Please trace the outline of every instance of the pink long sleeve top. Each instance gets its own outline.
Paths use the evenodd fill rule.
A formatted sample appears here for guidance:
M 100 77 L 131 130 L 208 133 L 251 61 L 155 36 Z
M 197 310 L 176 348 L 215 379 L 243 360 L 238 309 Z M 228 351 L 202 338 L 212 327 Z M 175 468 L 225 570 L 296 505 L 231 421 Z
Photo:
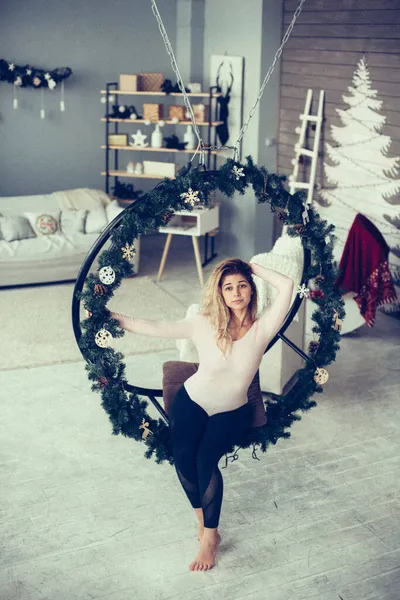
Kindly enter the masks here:
M 182 339 L 191 338 L 198 352 L 199 360 L 199 370 L 185 382 L 185 388 L 191 399 L 202 407 L 210 416 L 218 413 L 236 409 L 248 402 L 247 392 L 251 382 L 260 365 L 263 354 L 269 342 L 279 330 L 290 304 L 293 286 L 291 279 L 279 275 L 283 284 L 278 289 L 278 294 L 273 303 L 253 324 L 243 337 L 233 342 L 231 351 L 225 355 L 217 345 L 217 335 L 207 316 L 201 314 L 194 317 L 172 322 L 129 317 L 118 314 L 113 314 L 119 321 L 122 328 L 137 334 L 159 337 Z M 257 269 L 264 270 L 260 265 L 255 265 Z

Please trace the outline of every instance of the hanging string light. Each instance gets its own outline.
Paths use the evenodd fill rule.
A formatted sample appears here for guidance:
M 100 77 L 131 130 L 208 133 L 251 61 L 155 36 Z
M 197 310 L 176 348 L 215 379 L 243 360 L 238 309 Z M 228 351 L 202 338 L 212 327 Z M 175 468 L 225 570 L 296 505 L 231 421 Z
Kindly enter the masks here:
M 60 110 L 61 112 L 65 112 L 65 108 L 64 91 L 64 81 L 62 81 L 61 84 L 61 93 L 60 106 Z
M 44 105 L 44 88 L 41 88 L 41 102 L 40 117 L 41 119 L 45 119 L 46 115 Z

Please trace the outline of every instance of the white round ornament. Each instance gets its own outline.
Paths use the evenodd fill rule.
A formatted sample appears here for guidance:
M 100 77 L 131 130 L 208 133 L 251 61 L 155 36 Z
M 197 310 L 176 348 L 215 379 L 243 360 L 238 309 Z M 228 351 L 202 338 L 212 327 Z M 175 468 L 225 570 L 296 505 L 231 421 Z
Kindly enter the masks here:
M 102 348 L 107 348 L 111 346 L 112 340 L 113 339 L 111 333 L 107 330 L 103 328 L 96 333 L 95 337 L 95 341 L 96 345 Z
M 329 378 L 329 374 L 327 370 L 323 368 L 317 368 L 314 373 L 314 381 L 318 384 L 322 385 L 326 383 L 328 383 L 327 382 Z
M 110 285 L 115 282 L 115 278 L 116 276 L 114 271 L 111 266 L 106 266 L 102 268 L 101 268 L 99 272 L 99 278 L 102 283 L 106 285 Z

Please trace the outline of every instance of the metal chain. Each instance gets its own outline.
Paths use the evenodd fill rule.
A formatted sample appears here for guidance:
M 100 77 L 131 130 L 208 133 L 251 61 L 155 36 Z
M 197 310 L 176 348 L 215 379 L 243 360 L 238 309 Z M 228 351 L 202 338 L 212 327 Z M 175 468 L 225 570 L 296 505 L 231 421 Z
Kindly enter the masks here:
M 184 102 L 190 117 L 198 142 L 198 147 L 191 160 L 191 162 L 199 150 L 200 152 L 200 164 L 205 164 L 205 147 L 198 127 L 195 121 L 194 114 L 181 77 L 174 53 L 155 0 L 151 0 L 152 11 L 156 18 L 161 35 L 171 62 L 172 68 L 177 78 L 178 85 L 182 93 Z M 239 135 L 234 147 L 218 146 L 213 146 L 208 150 L 233 149 L 234 153 L 234 161 L 238 160 L 239 150 L 239 146 L 244 135 L 253 116 L 267 84 L 275 68 L 276 64 L 282 53 L 283 48 L 289 38 L 295 23 L 300 13 L 305 0 L 300 0 L 300 3 L 294 14 L 291 22 L 283 38 L 280 46 L 275 55 L 272 63 L 268 70 L 255 102 L 244 125 L 239 133 Z
M 152 11 L 156 18 L 160 32 L 170 59 L 173 70 L 176 76 L 178 85 L 182 93 L 185 106 L 190 117 L 195 134 L 198 140 L 198 146 L 191 160 L 192 161 L 199 150 L 200 152 L 200 164 L 205 165 L 205 153 L 204 144 L 198 127 L 196 123 L 194 113 L 188 97 L 185 88 L 176 60 L 174 53 L 157 6 L 155 0 L 151 0 Z
M 296 21 L 300 13 L 305 0 L 300 0 L 300 3 L 294 14 L 291 22 L 283 38 L 280 46 L 276 53 L 272 63 L 265 77 L 255 102 L 251 110 L 247 119 L 240 132 L 234 148 L 234 161 L 238 160 L 239 152 L 239 146 L 244 135 L 248 127 L 250 121 L 254 114 L 258 104 L 263 94 L 265 88 L 275 68 L 276 64 L 282 53 L 283 48 L 289 38 Z

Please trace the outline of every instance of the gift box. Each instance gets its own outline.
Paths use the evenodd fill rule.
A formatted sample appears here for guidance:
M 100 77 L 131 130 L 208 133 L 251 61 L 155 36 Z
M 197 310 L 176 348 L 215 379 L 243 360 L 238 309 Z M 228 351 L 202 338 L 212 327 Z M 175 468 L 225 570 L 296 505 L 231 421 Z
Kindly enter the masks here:
M 108 145 L 113 146 L 127 146 L 128 144 L 128 134 L 111 134 L 109 135 L 108 136 Z
M 119 89 L 122 91 L 138 91 L 138 76 L 135 74 L 120 74 L 119 83 Z
M 195 121 L 199 123 L 204 122 L 202 123 L 208 122 L 209 118 L 209 106 L 207 106 L 203 104 L 193 104 L 192 106 L 193 114 L 194 112 Z
M 174 163 L 163 162 L 153 161 L 148 161 L 144 160 L 143 163 L 144 170 L 144 174 L 149 175 L 154 175 L 164 177 L 175 177 L 176 169 L 176 164 Z
M 143 103 L 143 120 L 150 120 L 154 122 L 159 121 L 163 119 L 164 111 L 164 106 L 161 104 L 147 103 Z
M 161 86 L 164 81 L 164 73 L 139 73 L 138 76 L 138 91 L 161 92 Z
M 170 105 L 168 108 L 168 119 L 171 119 L 176 118 L 180 121 L 188 120 L 186 118 L 186 110 L 185 106 L 179 105 Z

